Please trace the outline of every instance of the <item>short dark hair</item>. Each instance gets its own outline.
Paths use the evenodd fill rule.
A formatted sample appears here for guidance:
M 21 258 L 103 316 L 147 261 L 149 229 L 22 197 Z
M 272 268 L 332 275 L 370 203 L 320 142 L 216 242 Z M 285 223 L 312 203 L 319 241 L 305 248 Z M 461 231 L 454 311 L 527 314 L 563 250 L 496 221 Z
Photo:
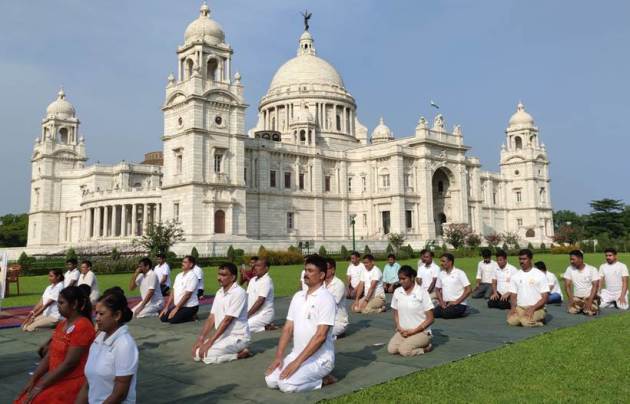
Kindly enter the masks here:
M 238 269 L 236 265 L 234 263 L 230 262 L 225 262 L 221 264 L 220 263 L 219 269 L 227 269 L 232 275 L 236 276 L 238 273 Z
M 158 258 L 166 259 L 166 255 L 163 253 L 159 253 L 155 256 Z
M 92 268 L 92 264 L 90 260 L 84 260 L 80 263 L 83 264 L 87 265 L 90 269 Z
M 519 257 L 524 255 L 531 259 L 533 258 L 533 254 L 531 250 L 529 249 L 521 249 L 518 254 Z
M 496 257 L 502 257 L 507 259 L 507 254 L 504 250 L 500 249 L 498 249 L 495 254 Z
M 264 257 L 260 257 L 256 260 L 262 262 L 265 267 L 270 268 L 270 263 L 268 258 Z
M 411 266 L 407 265 L 402 265 L 398 272 L 399 275 L 402 274 L 409 278 L 415 279 L 417 275 L 417 272 Z
M 328 266 L 329 264 L 331 267 L 336 269 L 336 263 L 335 259 L 328 257 L 330 258 L 326 258 L 326 262 Z
M 375 259 L 373 255 L 371 254 L 365 254 L 364 256 L 363 254 L 363 259 L 366 259 L 370 261 L 374 261 Z
M 543 261 L 539 261 L 535 263 L 534 262 L 534 267 L 542 271 L 547 271 L 546 265 Z
M 250 259 L 250 261 L 256 261 L 260 258 L 257 256 L 252 256 Z
M 68 263 L 72 264 L 76 266 L 78 264 L 78 260 L 75 258 L 70 258 L 65 261 L 67 263 Z
M 196 265 L 196 258 L 194 256 L 190 255 L 185 255 L 187 256 L 184 256 L 183 260 L 186 259 L 194 265 Z
M 353 252 L 349 255 L 354 256 L 355 256 L 359 258 L 361 257 L 360 253 L 356 251 L 351 251 Z
M 393 258 L 395 260 L 396 258 L 395 254 L 390 254 L 386 257 L 389 259 L 389 258 Z
M 449 253 L 443 253 L 440 258 L 445 258 L 449 261 L 453 263 L 455 262 L 455 258 L 453 254 Z
M 319 269 L 320 271 L 325 273 L 327 268 L 326 265 L 326 259 L 317 254 L 313 254 L 306 257 L 304 263 L 305 266 L 309 264 L 313 265 Z
M 482 248 L 481 251 L 481 256 L 484 258 L 490 258 L 492 257 L 492 253 L 490 249 L 488 248 Z
M 617 250 L 614 248 L 609 247 L 604 250 L 604 253 L 610 253 L 614 255 L 617 255 Z
M 420 256 L 425 255 L 423 254 L 429 253 L 431 257 L 434 257 L 434 252 L 430 250 L 425 248 L 420 251 Z
M 569 256 L 573 256 L 581 258 L 583 258 L 583 252 L 580 250 L 579 250 L 575 249 L 577 250 L 572 250 L 569 254 Z
M 144 257 L 139 260 L 139 263 L 146 267 L 152 268 L 153 266 L 152 262 L 148 257 Z

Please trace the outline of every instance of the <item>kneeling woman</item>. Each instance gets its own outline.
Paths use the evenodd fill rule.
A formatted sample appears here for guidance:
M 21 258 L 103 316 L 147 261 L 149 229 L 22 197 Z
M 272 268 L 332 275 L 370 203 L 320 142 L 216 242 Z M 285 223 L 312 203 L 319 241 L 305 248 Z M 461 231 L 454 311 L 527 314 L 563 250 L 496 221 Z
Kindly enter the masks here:
M 59 313 L 66 319 L 59 322 L 53 334 L 47 353 L 41 361 L 26 387 L 15 402 L 20 403 L 73 403 L 85 381 L 84 368 L 87 359 L 89 346 L 94 339 L 94 329 L 91 319 L 91 306 L 88 295 L 84 294 L 79 287 L 69 286 L 60 292 L 57 302 Z
M 132 314 L 124 294 L 119 291 L 107 291 L 99 299 L 96 306 L 96 322 L 100 332 L 90 347 L 88 359 L 85 368 L 85 374 L 87 381 L 83 387 L 76 402 L 81 403 L 136 403 L 136 376 L 138 365 L 138 351 L 137 346 L 125 323 L 131 320 Z
M 396 328 L 396 332 L 389 342 L 387 350 L 391 354 L 399 354 L 405 357 L 420 355 L 432 350 L 430 325 L 434 322 L 433 304 L 429 293 L 415 282 L 416 276 L 416 271 L 406 264 L 398 272 L 398 278 L 401 286 L 394 291 L 391 304 L 394 314 L 394 320 Z

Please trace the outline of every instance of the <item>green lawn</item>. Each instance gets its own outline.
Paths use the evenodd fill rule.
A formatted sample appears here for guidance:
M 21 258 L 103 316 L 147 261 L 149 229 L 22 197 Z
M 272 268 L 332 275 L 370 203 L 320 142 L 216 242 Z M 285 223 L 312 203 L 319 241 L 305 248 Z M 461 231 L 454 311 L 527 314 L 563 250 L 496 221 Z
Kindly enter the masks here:
M 333 403 L 415 402 L 465 403 L 470 402 L 488 403 L 597 402 L 616 403 L 629 402 L 630 396 L 628 349 L 630 342 L 630 312 L 606 317 L 572 327 L 558 330 L 532 338 L 522 342 L 445 365 L 418 372 L 332 400 Z
M 47 276 L 25 276 L 20 279 L 21 296 L 15 296 L 16 289 L 15 284 L 11 284 L 12 295 L 2 302 L 2 308 L 36 304 L 47 285 Z M 272 266 L 270 273 L 274 281 L 275 291 L 276 296 L 289 296 L 298 289 L 299 275 L 302 269 L 301 265 L 290 265 L 288 266 Z M 537 260 L 542 260 L 546 262 L 548 268 L 560 277 L 568 265 L 568 256 L 546 254 L 533 257 Z M 131 274 L 98 275 L 99 288 L 101 292 L 112 286 L 119 286 L 126 290 Z M 476 273 L 476 265 L 480 258 L 460 258 L 456 260 L 456 266 L 466 271 L 472 284 Z M 213 293 L 217 289 L 216 276 L 216 268 L 204 268 L 205 278 L 205 293 Z M 598 267 L 603 261 L 603 254 L 586 254 L 586 262 Z M 338 275 L 345 280 L 346 263 L 338 263 Z M 620 254 L 620 260 L 630 264 L 630 254 Z M 415 267 L 417 259 L 401 261 L 401 265 L 409 264 Z M 516 257 L 510 257 L 510 262 L 518 268 L 518 263 Z M 129 292 L 130 296 L 137 296 L 139 291 Z M 384 262 L 379 262 L 378 266 L 382 268 Z M 178 270 L 171 275 L 173 280 Z

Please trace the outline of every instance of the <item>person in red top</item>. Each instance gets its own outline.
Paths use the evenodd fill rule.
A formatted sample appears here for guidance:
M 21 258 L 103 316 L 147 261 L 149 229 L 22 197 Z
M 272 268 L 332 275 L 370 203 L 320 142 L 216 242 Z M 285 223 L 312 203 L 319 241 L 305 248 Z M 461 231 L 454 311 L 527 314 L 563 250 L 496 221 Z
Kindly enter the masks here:
M 95 332 L 91 317 L 92 308 L 89 297 L 79 287 L 69 286 L 61 291 L 58 298 L 59 313 L 66 319 L 59 322 L 53 334 L 47 354 L 43 358 L 29 381 L 14 403 L 20 404 L 25 403 L 41 404 L 73 403 L 85 382 L 84 370 L 90 347 L 95 337 Z
M 255 270 L 254 267 L 259 258 L 256 256 L 254 256 L 250 258 L 249 265 L 249 269 L 246 269 L 242 266 L 240 269 L 239 285 L 242 285 L 249 282 L 250 280 L 256 276 Z

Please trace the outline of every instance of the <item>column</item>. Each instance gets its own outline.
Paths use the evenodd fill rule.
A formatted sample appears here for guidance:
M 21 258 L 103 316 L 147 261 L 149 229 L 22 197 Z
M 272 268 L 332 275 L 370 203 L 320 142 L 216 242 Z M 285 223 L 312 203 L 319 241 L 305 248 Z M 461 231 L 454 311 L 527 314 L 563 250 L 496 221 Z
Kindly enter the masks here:
M 148 204 L 144 204 L 143 207 L 143 215 L 142 230 L 141 228 L 142 233 L 140 234 L 145 234 L 147 228 L 148 212 Z
M 103 233 L 102 235 L 105 239 L 108 235 L 108 230 L 110 227 L 109 208 L 107 205 L 103 207 L 103 214 L 104 218 L 103 223 Z
M 137 205 L 134 203 L 132 206 L 132 214 L 131 229 L 131 233 L 134 238 L 137 234 Z
M 126 222 L 127 220 L 126 215 L 127 205 L 123 203 L 121 210 L 121 236 L 126 238 L 127 234 L 127 229 Z
M 110 224 L 111 228 L 111 236 L 114 237 L 116 236 L 116 227 L 117 221 L 116 216 L 116 205 L 112 205 L 111 208 L 112 213 L 111 214 L 111 220 Z

